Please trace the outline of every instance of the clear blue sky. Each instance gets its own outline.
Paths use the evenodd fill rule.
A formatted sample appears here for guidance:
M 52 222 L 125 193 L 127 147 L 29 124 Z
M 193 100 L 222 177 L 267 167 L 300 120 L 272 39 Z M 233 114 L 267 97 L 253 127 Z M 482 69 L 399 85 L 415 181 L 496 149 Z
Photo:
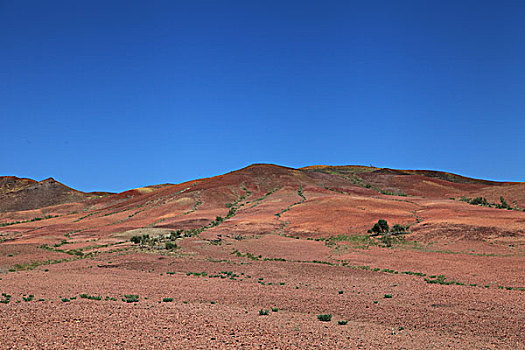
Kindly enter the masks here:
M 295 167 L 317 164 L 359 164 L 398 168 L 445 170 L 469 176 L 499 180 L 525 181 L 525 1 L 137 1 L 0 1 L 0 175 L 13 175 L 41 179 L 52 177 L 78 189 L 119 191 L 151 184 L 182 181 L 219 174 L 260 161 Z

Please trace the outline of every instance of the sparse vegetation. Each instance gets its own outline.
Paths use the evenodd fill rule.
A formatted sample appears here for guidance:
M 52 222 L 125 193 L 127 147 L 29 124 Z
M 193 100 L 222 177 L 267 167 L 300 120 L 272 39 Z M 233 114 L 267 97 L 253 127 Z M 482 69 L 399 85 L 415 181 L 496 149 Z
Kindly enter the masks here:
M 259 312 L 259 316 L 265 316 L 269 315 L 269 310 L 267 309 L 260 309 Z
M 521 211 L 525 211 L 525 208 L 519 208 L 516 203 L 517 202 L 513 201 L 514 207 L 510 206 L 506 200 L 503 196 L 500 196 L 500 203 L 491 203 L 484 197 L 478 196 L 480 197 L 470 198 L 462 196 L 459 200 L 462 201 L 466 202 L 472 205 L 475 205 L 487 207 L 501 209 Z
M 408 271 L 404 271 L 400 273 L 408 275 L 413 275 L 423 277 L 427 275 L 425 273 L 417 272 Z
M 28 220 L 18 221 L 8 222 L 0 223 L 0 227 L 2 227 L 19 224 L 24 223 L 26 223 L 38 221 L 49 219 L 59 217 L 59 215 L 47 215 L 43 217 L 36 217 Z
M 43 261 L 37 260 L 39 261 L 34 261 L 27 263 L 20 264 L 16 264 L 12 267 L 14 268 L 9 269 L 10 272 L 23 271 L 36 269 L 34 268 L 44 265 L 56 264 L 69 261 L 76 259 L 74 258 L 71 259 L 51 259 Z
M 451 285 L 465 285 L 464 283 L 455 281 L 453 280 L 447 281 L 447 278 L 443 275 L 439 275 L 437 276 L 434 275 L 424 279 L 427 283 L 432 284 Z
M 79 222 L 97 213 L 93 212 L 91 213 L 90 213 L 73 221 L 74 223 Z

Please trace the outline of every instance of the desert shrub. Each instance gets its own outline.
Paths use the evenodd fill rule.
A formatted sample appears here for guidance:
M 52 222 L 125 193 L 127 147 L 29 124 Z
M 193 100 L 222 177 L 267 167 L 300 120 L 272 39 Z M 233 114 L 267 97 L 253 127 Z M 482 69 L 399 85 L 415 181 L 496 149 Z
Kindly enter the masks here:
M 30 294 L 32 295 L 30 295 L 26 297 L 21 298 L 26 302 L 32 301 L 34 299 L 34 295 Z
M 5 304 L 9 304 L 9 303 L 11 300 L 11 295 L 6 293 L 2 293 L 2 297 L 5 299 L 0 300 L 0 303 Z
M 408 275 L 414 275 L 422 277 L 425 277 L 426 275 L 425 273 L 417 272 L 408 271 L 404 271 L 400 273 Z
M 143 245 L 147 243 L 152 240 L 149 235 L 150 234 L 145 234 L 141 236 L 140 235 L 134 236 L 130 239 L 134 244 L 138 244 Z
M 500 196 L 500 200 L 501 204 L 498 204 L 497 207 L 503 209 L 507 209 L 511 208 L 503 196 Z
M 98 296 L 93 296 L 83 293 L 84 294 L 80 294 L 79 297 L 83 299 L 96 300 L 102 300 L 102 297 Z
M 166 242 L 165 244 L 165 248 L 168 250 L 173 250 L 177 248 L 177 244 L 170 242 Z
M 430 284 L 452 285 L 465 285 L 464 283 L 452 280 L 448 281 L 444 275 L 440 275 L 436 276 L 434 275 L 432 276 L 428 276 L 431 278 L 425 278 L 424 281 Z
M 272 312 L 277 312 L 280 310 L 277 308 L 272 307 L 272 309 L 271 307 Z
M 384 294 L 384 298 L 392 298 L 392 295 L 390 294 Z
M 235 216 L 237 208 L 233 207 L 229 209 L 229 211 L 226 216 L 226 219 L 228 219 L 234 216 Z
M 319 314 L 321 315 L 317 315 L 317 319 L 320 321 L 326 322 L 330 322 L 332 317 L 332 314 Z
M 166 297 L 161 300 L 164 302 L 173 302 L 174 299 L 170 297 Z
M 269 315 L 269 310 L 265 309 L 261 309 L 260 311 L 259 309 L 259 316 Z
M 137 295 L 124 295 L 124 298 L 122 298 L 122 301 L 129 303 L 134 303 L 139 301 L 139 296 Z
M 345 291 L 342 290 L 338 291 L 338 294 L 343 294 L 344 292 Z
M 399 233 L 406 232 L 408 231 L 410 226 L 408 225 L 394 224 L 392 227 L 391 232 L 395 233 Z
M 172 240 L 176 240 L 177 238 L 181 238 L 184 232 L 182 229 L 178 229 L 180 230 L 172 231 L 170 232 L 169 239 Z
M 487 198 L 481 197 L 477 197 L 473 199 L 469 202 L 469 203 L 473 205 L 478 205 L 489 206 L 489 204 L 486 199 Z
M 339 320 L 338 323 L 338 325 L 345 325 L 349 322 L 346 320 Z

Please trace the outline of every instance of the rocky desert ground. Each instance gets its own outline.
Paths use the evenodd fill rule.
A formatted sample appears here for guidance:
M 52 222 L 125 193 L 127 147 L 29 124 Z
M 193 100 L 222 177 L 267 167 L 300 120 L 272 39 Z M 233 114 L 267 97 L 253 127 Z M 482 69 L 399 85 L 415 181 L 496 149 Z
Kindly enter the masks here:
M 265 164 L 257 164 L 224 175 L 177 184 L 156 185 L 118 193 L 82 193 L 51 179 L 40 181 L 10 177 L 0 177 L 0 348 L 11 349 L 525 349 L 525 210 L 525 183 L 493 182 L 433 171 L 397 170 L 358 166 L 317 166 L 295 169 Z

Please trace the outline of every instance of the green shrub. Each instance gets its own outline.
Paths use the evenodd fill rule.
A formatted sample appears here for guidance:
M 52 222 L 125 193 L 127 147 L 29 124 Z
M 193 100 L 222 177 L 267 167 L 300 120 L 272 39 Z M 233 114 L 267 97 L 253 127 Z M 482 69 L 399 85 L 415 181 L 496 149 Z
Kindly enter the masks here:
M 2 293 L 2 297 L 5 299 L 0 300 L 0 303 L 7 304 L 9 303 L 11 299 L 11 295 L 4 293 Z
M 317 319 L 320 321 L 325 322 L 330 322 L 332 318 L 332 314 L 319 314 L 321 315 L 317 315 Z
M 262 309 L 260 310 L 259 311 L 259 316 L 269 315 L 269 310 L 265 309 L 264 310 Z
M 384 294 L 384 298 L 392 298 L 392 295 L 390 294 Z
M 173 302 L 174 299 L 170 297 L 166 297 L 161 300 L 164 302 Z
M 338 323 L 338 325 L 345 325 L 349 322 L 346 320 L 339 320 Z
M 272 312 L 277 312 L 280 310 L 277 308 L 272 307 L 272 309 L 271 307 Z
M 170 242 L 166 242 L 165 244 L 165 248 L 168 250 L 173 250 L 177 248 L 177 244 Z

